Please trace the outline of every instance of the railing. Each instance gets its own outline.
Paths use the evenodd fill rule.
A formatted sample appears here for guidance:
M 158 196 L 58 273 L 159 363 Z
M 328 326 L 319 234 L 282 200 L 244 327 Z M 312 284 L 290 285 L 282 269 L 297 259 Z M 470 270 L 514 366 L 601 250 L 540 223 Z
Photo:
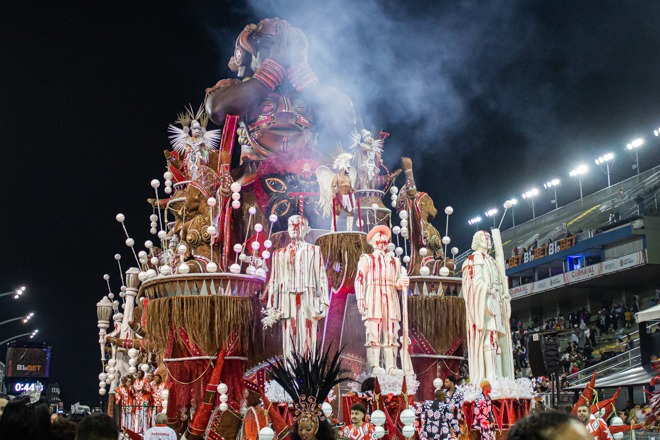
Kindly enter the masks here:
M 567 380 L 570 386 L 571 386 L 581 383 L 590 379 L 594 372 L 597 369 L 599 378 L 602 378 L 640 364 L 640 348 L 636 347 L 632 349 L 594 365 L 567 376 Z

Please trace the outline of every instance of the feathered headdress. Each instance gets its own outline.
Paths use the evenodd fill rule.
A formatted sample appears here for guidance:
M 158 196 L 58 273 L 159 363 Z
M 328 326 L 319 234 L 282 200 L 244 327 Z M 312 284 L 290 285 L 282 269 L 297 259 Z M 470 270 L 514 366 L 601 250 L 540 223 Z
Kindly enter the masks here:
M 350 379 L 343 374 L 350 372 L 340 367 L 340 359 L 341 349 L 330 359 L 331 346 L 324 354 L 319 347 L 314 353 L 308 353 L 304 355 L 294 352 L 289 359 L 280 358 L 274 363 L 270 363 L 272 379 L 280 385 L 289 395 L 295 403 L 294 419 L 297 423 L 300 419 L 309 419 L 317 424 L 325 419 L 321 406 L 334 386 Z
M 205 130 L 208 123 L 208 117 L 202 103 L 196 112 L 194 112 L 192 106 L 185 107 L 184 111 L 178 114 L 175 122 L 183 128 L 170 124 L 168 127 L 170 142 L 175 151 L 184 154 L 187 141 L 193 128 L 199 129 L 204 142 L 209 149 L 213 150 L 217 149 L 221 136 L 221 130 Z

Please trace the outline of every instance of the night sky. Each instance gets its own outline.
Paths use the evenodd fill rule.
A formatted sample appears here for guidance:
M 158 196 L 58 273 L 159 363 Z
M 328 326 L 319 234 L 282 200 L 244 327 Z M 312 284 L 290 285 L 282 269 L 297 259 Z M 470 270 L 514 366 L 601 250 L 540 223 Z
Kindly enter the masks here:
M 129 232 L 138 244 L 150 239 L 147 198 L 154 195 L 148 182 L 164 173 L 163 150 L 168 148 L 167 127 L 186 104 L 200 105 L 206 88 L 231 75 L 226 66 L 236 37 L 245 24 L 275 15 L 306 31 L 310 45 L 310 63 L 322 81 L 350 94 L 365 126 L 392 133 L 385 146 L 388 168 L 398 168 L 402 153 L 413 157 L 418 188 L 431 194 L 437 207 L 454 206 L 449 229 L 454 245 L 465 251 L 472 232 L 466 221 L 534 186 L 556 177 L 563 180 L 558 192 L 560 205 L 579 198 L 579 185 L 568 177 L 568 171 L 582 161 L 593 167 L 583 181 L 585 195 L 606 186 L 606 175 L 593 166 L 593 158 L 611 151 L 617 155 L 612 172 L 613 182 L 633 175 L 632 160 L 623 147 L 638 136 L 647 139 L 639 154 L 642 171 L 660 163 L 660 140 L 651 133 L 660 126 L 660 2 L 651 1 L 471 1 L 443 2 L 355 0 L 315 2 L 281 1 L 244 3 L 239 1 L 139 2 L 7 2 L 0 13 L 0 119 L 2 155 L 0 167 L 2 251 L 0 255 L 0 293 L 27 284 L 29 292 L 18 302 L 0 297 L 0 321 L 31 311 L 37 313 L 31 326 L 14 323 L 0 327 L 0 340 L 38 327 L 40 339 L 53 344 L 52 377 L 60 383 L 65 403 L 98 403 L 97 376 L 100 371 L 95 305 L 107 291 L 102 274 L 110 273 L 112 290 L 117 294 L 120 284 L 114 253 L 122 253 L 125 271 L 133 260 L 114 215 L 123 211 Z M 537 215 L 552 209 L 550 192 L 542 192 L 536 203 Z M 531 209 L 522 202 L 516 209 L 516 223 L 531 218 Z M 435 224 L 444 231 L 444 217 Z

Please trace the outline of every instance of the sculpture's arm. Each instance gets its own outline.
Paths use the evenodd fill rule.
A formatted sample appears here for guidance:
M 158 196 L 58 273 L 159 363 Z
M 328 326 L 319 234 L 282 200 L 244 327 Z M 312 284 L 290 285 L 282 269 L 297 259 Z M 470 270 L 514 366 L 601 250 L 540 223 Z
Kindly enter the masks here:
M 354 282 L 355 291 L 359 313 L 362 315 L 366 314 L 365 302 L 366 290 L 367 288 L 366 283 L 367 275 L 370 269 L 369 265 L 370 265 L 368 256 L 362 255 L 359 260 L 356 275 Z

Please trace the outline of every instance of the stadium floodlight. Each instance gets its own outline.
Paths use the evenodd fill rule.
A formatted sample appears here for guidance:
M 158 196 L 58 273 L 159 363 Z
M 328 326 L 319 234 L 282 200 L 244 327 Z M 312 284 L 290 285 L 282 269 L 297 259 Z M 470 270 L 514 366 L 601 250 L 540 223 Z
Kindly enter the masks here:
M 2 293 L 0 293 L 0 297 L 12 295 L 14 299 L 18 299 L 25 292 L 26 288 L 25 286 L 21 286 L 21 287 L 15 290 L 10 291 Z
M 512 219 L 512 226 L 515 227 L 515 222 L 514 207 L 518 202 L 519 201 L 515 198 L 512 198 L 504 202 L 503 206 L 506 207 L 508 201 L 511 205 L 511 209 Z
M 498 209 L 496 208 L 492 208 L 485 212 L 486 217 L 488 217 L 492 218 L 493 222 L 493 227 L 495 227 L 495 216 L 498 212 Z
M 569 175 L 572 177 L 578 177 L 579 181 L 580 193 L 580 197 L 581 201 L 583 199 L 582 180 L 582 175 L 586 174 L 587 173 L 589 169 L 587 165 L 583 164 L 581 164 L 576 168 L 570 171 Z
M 557 188 L 556 190 L 556 187 L 561 184 L 560 179 L 556 178 L 544 183 L 544 187 L 547 189 L 553 188 L 554 192 L 554 197 L 555 209 L 558 209 Z
M 654 134 L 656 137 L 660 136 L 660 127 L 654 130 Z
M 642 138 L 638 138 L 627 144 L 626 148 L 631 154 L 633 150 L 635 154 L 634 161 L 635 159 L 635 165 L 633 165 L 633 168 L 636 169 L 638 176 L 640 172 L 639 167 L 638 149 L 642 146 L 644 145 L 644 139 Z M 656 132 L 657 134 L 657 129 Z M 631 156 L 632 158 L 632 153 Z
M 480 226 L 478 226 L 482 219 L 480 216 L 478 216 L 473 218 L 468 221 L 468 224 L 472 226 L 473 224 L 475 227 L 477 231 L 479 227 Z
M 613 164 L 615 158 L 613 153 L 608 153 L 595 159 L 595 163 L 601 167 L 601 169 L 604 164 L 606 169 L 602 170 L 606 173 L 608 181 L 608 189 L 611 185 L 610 175 L 611 173 L 611 168 Z
M 529 202 L 532 208 L 533 214 L 533 220 L 535 217 L 535 213 L 534 198 L 539 194 L 539 190 L 536 188 L 531 188 L 533 189 L 529 190 L 522 194 L 523 199 L 529 200 Z

